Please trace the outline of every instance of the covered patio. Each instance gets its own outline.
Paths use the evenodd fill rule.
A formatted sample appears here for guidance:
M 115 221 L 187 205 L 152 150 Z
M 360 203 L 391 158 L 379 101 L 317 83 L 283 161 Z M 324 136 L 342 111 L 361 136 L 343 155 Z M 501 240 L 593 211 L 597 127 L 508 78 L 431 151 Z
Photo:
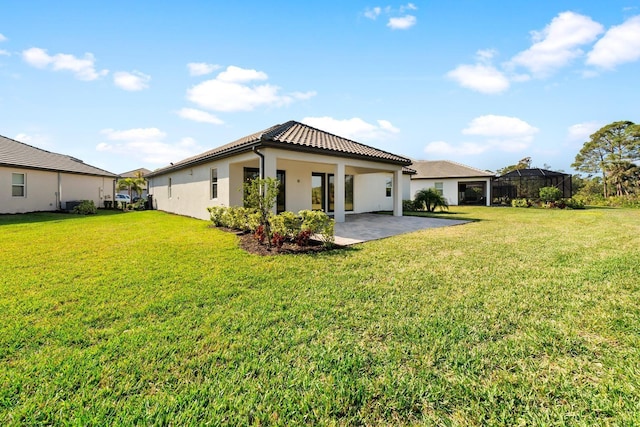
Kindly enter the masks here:
M 409 216 L 396 216 L 380 214 L 364 213 L 347 215 L 344 222 L 336 222 L 335 227 L 335 243 L 344 246 L 365 242 L 426 229 L 450 226 L 464 224 L 470 222 L 466 220 L 455 220 L 440 218 Z

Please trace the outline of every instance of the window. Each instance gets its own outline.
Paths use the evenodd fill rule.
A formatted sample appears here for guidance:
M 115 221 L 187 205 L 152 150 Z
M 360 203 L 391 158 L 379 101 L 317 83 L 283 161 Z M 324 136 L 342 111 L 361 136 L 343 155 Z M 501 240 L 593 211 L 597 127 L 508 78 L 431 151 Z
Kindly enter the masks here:
M 277 196 L 276 205 L 276 210 L 278 214 L 285 211 L 286 200 L 285 183 L 285 170 L 276 170 L 276 178 L 279 182 L 279 191 Z M 245 167 L 243 171 L 243 182 L 248 183 L 255 179 L 258 179 L 260 176 L 260 172 L 259 168 Z M 243 190 L 244 197 L 243 198 L 245 206 L 246 208 L 246 200 L 247 192 L 245 187 Z
M 392 180 L 391 178 L 387 178 L 386 183 L 386 197 L 391 197 L 392 195 Z
M 21 173 L 12 173 L 12 197 L 26 197 L 26 178 L 25 174 Z
M 211 199 L 217 199 L 218 197 L 218 179 L 217 168 L 213 168 L 212 170 L 211 168 Z
M 353 211 L 354 193 L 354 175 L 345 175 L 345 211 Z
M 434 185 L 435 190 L 438 194 L 442 196 L 443 194 L 443 182 L 435 182 Z
M 353 211 L 353 175 L 345 175 L 345 206 L 344 204 L 345 211 Z M 328 200 L 329 207 L 328 212 L 334 212 L 335 208 L 334 203 L 335 196 L 334 192 L 335 190 L 334 174 L 328 174 L 328 194 L 329 202 Z M 315 174 L 318 175 L 323 175 L 321 174 Z
M 169 177 L 168 180 L 168 197 L 171 198 L 172 196 L 172 178 Z

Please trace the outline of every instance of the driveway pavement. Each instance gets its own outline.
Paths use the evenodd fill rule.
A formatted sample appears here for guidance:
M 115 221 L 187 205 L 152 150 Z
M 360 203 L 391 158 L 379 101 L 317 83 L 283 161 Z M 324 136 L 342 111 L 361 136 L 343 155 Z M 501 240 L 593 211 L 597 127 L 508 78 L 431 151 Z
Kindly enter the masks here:
M 463 224 L 469 222 L 465 220 L 456 220 L 409 216 L 397 217 L 389 215 L 377 214 L 352 214 L 346 216 L 345 222 L 335 224 L 335 243 L 341 245 L 350 245 L 416 231 L 431 228 L 442 227 Z

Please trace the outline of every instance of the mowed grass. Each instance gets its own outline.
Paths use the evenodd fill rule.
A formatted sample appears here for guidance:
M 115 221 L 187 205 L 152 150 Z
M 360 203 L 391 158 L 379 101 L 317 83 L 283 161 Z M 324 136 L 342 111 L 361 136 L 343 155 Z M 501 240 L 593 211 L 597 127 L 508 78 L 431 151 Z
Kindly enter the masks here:
M 207 222 L 156 212 L 108 213 L 85 217 L 51 214 L 0 216 L 0 425 L 544 425 L 640 425 L 640 210 L 592 209 L 581 211 L 451 207 L 456 217 L 480 220 L 461 226 L 427 230 L 321 254 L 262 257 L 242 252 L 234 236 L 209 227 Z

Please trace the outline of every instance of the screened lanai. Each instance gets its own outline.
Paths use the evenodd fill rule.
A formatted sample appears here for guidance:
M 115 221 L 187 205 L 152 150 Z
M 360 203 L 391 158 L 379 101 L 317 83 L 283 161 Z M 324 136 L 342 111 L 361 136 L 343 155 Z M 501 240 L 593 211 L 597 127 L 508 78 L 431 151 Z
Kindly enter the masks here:
M 518 198 L 536 199 L 539 198 L 539 190 L 543 187 L 555 187 L 561 190 L 563 199 L 572 197 L 572 186 L 571 175 L 562 172 L 558 172 L 537 168 L 530 169 L 521 169 L 512 171 L 495 179 L 492 184 L 492 194 L 494 202 L 507 201 Z

